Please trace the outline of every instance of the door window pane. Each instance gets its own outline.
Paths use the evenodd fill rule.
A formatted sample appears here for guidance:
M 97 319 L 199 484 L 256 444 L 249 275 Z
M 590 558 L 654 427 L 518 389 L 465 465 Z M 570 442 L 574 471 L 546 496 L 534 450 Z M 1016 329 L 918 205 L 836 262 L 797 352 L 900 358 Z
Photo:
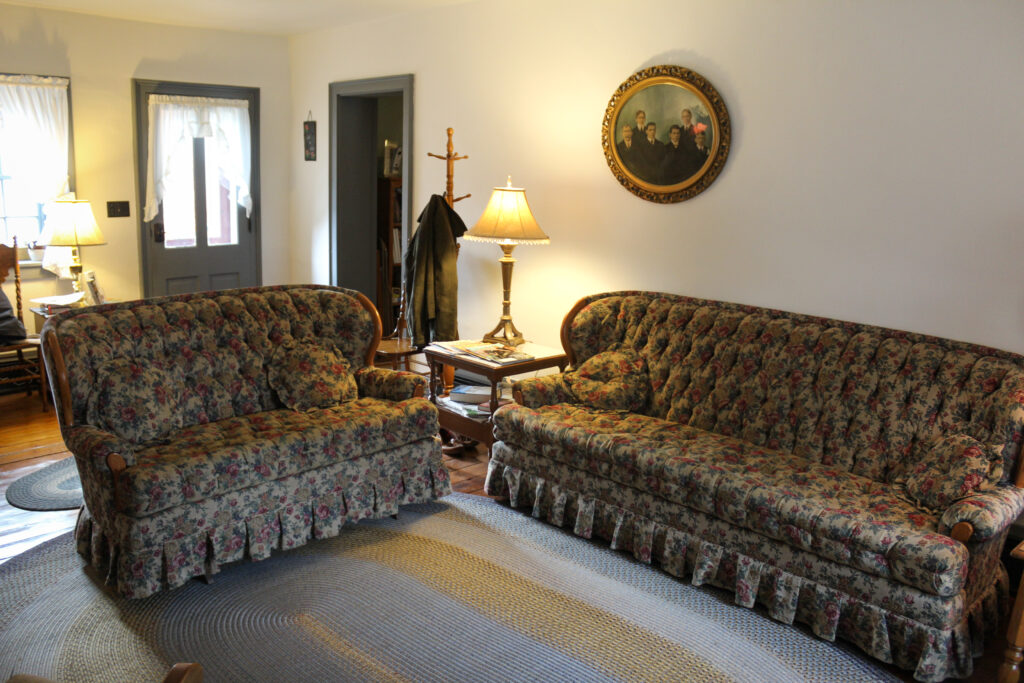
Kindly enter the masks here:
M 164 247 L 169 249 L 195 247 L 197 243 L 196 236 L 194 182 L 193 173 L 193 159 L 191 153 L 173 155 L 172 166 L 164 177 L 164 193 L 162 205 L 165 235 Z
M 221 152 L 215 144 L 205 144 L 205 166 L 207 233 L 208 246 L 238 245 L 238 189 L 228 178 L 224 170 L 227 160 L 221 158 Z M 208 138 L 204 143 L 209 142 Z

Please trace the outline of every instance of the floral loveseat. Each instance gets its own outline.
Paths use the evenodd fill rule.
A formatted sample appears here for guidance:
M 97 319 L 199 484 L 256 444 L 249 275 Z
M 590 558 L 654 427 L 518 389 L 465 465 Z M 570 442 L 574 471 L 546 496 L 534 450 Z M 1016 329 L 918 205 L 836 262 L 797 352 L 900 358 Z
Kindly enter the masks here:
M 369 299 L 355 291 L 321 286 L 283 286 L 200 293 L 113 304 L 63 313 L 48 320 L 43 331 L 44 352 L 64 440 L 76 459 L 86 502 L 76 532 L 79 550 L 124 596 L 137 598 L 180 585 L 193 576 L 215 574 L 223 562 L 267 558 L 272 550 L 300 546 L 309 539 L 336 536 L 345 522 L 396 514 L 400 504 L 429 501 L 451 492 L 441 456 L 436 408 L 422 397 L 426 381 L 417 375 L 372 367 L 372 360 L 381 335 L 381 321 Z
M 572 365 L 568 372 L 515 383 L 516 403 L 495 412 L 495 442 L 485 490 L 583 537 L 599 537 L 696 585 L 711 584 L 735 591 L 735 603 L 749 608 L 760 602 L 775 620 L 804 622 L 822 639 L 844 638 L 878 659 L 912 670 L 925 682 L 967 674 L 1006 602 L 1007 576 L 999 558 L 1009 526 L 1024 508 L 1024 491 L 1015 485 L 1024 416 L 1024 358 L 1009 353 L 921 335 L 746 306 L 650 292 L 618 292 L 585 297 L 565 317 L 561 338 Z

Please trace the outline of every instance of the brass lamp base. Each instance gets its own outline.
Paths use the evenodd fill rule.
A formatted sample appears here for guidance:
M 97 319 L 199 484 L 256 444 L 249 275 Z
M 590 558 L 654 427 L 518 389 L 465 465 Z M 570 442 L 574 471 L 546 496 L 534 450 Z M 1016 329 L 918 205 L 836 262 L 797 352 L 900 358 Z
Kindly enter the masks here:
M 510 315 L 510 296 L 512 271 L 515 260 L 511 254 L 516 245 L 512 243 L 499 243 L 504 255 L 500 258 L 503 286 L 503 313 L 499 322 L 494 329 L 483 337 L 483 341 L 489 343 L 500 343 L 512 346 L 517 346 L 525 342 L 523 335 L 515 326 Z
M 501 320 L 494 329 L 483 337 L 483 341 L 489 343 L 499 343 L 511 346 L 517 346 L 522 344 L 526 341 L 518 330 L 509 316 L 503 316 Z

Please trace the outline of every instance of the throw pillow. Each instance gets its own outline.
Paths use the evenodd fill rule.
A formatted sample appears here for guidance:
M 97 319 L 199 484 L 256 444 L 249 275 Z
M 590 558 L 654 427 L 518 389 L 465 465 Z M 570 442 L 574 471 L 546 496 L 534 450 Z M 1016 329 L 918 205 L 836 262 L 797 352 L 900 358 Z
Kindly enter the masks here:
M 914 465 L 907 475 L 905 486 L 907 493 L 921 505 L 940 512 L 956 501 L 999 482 L 1003 473 L 1003 462 L 1000 449 L 984 444 L 969 436 L 961 434 L 946 435 L 935 442 L 921 460 Z
M 284 405 L 296 411 L 304 411 L 331 406 L 357 398 L 358 389 L 348 361 L 334 345 L 308 341 L 288 341 L 275 350 L 268 368 L 268 381 Z
M 144 362 L 122 358 L 109 361 L 101 366 L 97 373 L 97 385 L 90 397 L 87 409 L 87 422 L 112 433 L 133 444 L 139 444 L 161 439 L 182 426 L 182 415 L 179 408 L 184 388 L 184 382 L 161 361 Z
M 601 352 L 589 358 L 578 367 L 564 374 L 563 380 L 578 402 L 600 409 L 639 412 L 647 405 L 650 391 L 650 384 L 646 362 L 637 352 L 627 349 Z

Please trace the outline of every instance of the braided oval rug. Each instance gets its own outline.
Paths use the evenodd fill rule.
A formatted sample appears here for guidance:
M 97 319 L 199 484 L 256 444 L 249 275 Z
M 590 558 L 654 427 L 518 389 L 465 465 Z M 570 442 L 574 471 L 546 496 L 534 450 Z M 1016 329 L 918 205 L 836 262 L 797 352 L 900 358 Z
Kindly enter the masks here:
M 733 606 L 728 592 L 692 587 L 597 543 L 588 542 L 482 497 L 454 494 L 436 503 L 403 507 L 399 518 L 364 522 L 346 528 L 340 536 L 276 554 L 268 560 L 227 565 L 210 586 L 200 581 L 135 602 L 114 597 L 76 555 L 69 533 L 0 566 L 0 680 L 15 672 L 42 675 L 64 681 L 158 681 L 175 661 L 201 661 L 208 681 L 611 681 L 889 681 L 898 680 L 853 650 L 816 639 L 804 630 L 774 622 L 756 611 Z
M 72 510 L 80 507 L 83 503 L 81 484 L 74 457 L 70 456 L 17 479 L 8 488 L 5 495 L 8 502 L 12 506 L 31 511 Z

